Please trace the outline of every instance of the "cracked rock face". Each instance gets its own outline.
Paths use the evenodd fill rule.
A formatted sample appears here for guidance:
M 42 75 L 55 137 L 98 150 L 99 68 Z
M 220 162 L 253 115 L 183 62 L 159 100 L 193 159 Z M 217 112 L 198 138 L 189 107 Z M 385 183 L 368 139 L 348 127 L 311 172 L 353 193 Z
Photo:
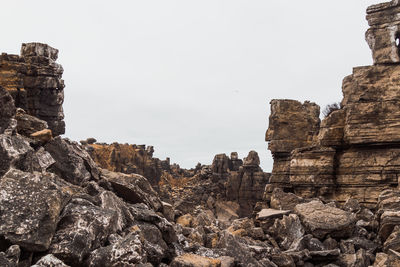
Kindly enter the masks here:
M 14 99 L 16 107 L 22 108 L 29 114 L 47 122 L 49 127 L 55 136 L 65 133 L 65 128 L 64 115 L 62 106 L 64 99 L 64 82 L 61 78 L 64 69 L 54 61 L 58 58 L 58 50 L 51 47 L 45 44 L 37 43 L 28 43 L 22 45 L 21 52 L 21 56 L 4 54 L 0 55 L 0 85 L 6 89 Z
M 88 153 L 79 146 L 78 143 L 70 141 L 69 139 L 64 139 L 57 137 L 50 141 L 45 145 L 45 150 L 50 153 L 56 162 L 50 169 L 50 170 L 69 182 L 76 185 L 82 185 L 88 183 L 91 179 L 98 180 L 99 178 L 99 172 L 98 168 Z
M 56 233 L 55 233 L 48 251 L 57 257 L 64 260 L 67 264 L 78 264 L 82 263 L 84 258 L 93 250 L 98 248 L 104 244 L 108 236 L 116 231 L 116 213 L 110 210 L 106 210 L 98 207 L 92 203 L 84 199 L 76 198 L 71 201 L 64 209 L 60 217 Z
M 51 174 L 31 173 L 27 173 L 13 169 L 10 169 L 0 180 L 0 222 L 0 234 L 12 243 L 17 244 L 29 251 L 44 251 L 48 249 L 56 228 L 59 215 L 62 209 L 62 194 L 58 189 L 54 182 L 55 176 Z
M 329 234 L 330 236 L 335 237 L 348 237 L 353 233 L 356 220 L 355 214 L 348 212 L 342 210 L 337 208 L 326 205 L 319 201 L 310 201 L 312 202 L 297 205 L 293 211 L 297 214 L 309 233 L 313 234 L 316 238 L 322 238 Z

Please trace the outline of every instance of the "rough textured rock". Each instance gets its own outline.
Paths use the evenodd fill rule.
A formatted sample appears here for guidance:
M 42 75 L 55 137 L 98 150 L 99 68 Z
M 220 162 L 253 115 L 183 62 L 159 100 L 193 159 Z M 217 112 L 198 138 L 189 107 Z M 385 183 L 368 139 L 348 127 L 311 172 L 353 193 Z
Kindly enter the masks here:
M 17 244 L 29 251 L 43 251 L 47 250 L 55 231 L 59 215 L 63 207 L 62 194 L 61 190 L 57 188 L 55 181 L 56 177 L 52 174 L 28 173 L 12 169 L 0 179 L 0 222 L 0 235 L 2 235 L 13 244 Z
M 396 42 L 400 36 L 399 33 L 399 28 L 400 21 L 398 14 L 400 10 L 398 0 L 394 0 L 390 2 L 370 6 L 367 10 L 367 18 L 370 28 L 366 33 L 366 39 L 372 51 L 374 62 L 375 64 L 394 63 L 400 63 L 399 45 Z
M 14 101 L 10 94 L 2 87 L 0 85 L 0 134 L 4 133 L 6 129 L 10 126 L 11 121 L 16 112 L 16 107 L 15 109 Z
M 19 134 L 29 137 L 30 135 L 34 133 L 48 128 L 48 123 L 35 117 L 27 114 L 23 109 L 19 108 L 18 107 L 17 112 L 15 117 L 17 121 L 17 130 Z
M 20 246 L 14 245 L 10 247 L 4 252 L 0 252 L 0 266 L 9 267 L 15 267 L 19 266 L 19 260 L 21 251 L 19 247 Z
M 290 164 L 290 152 L 296 148 L 306 147 L 312 144 L 318 133 L 320 122 L 319 116 L 320 110 L 319 106 L 314 103 L 306 102 L 303 104 L 297 101 L 291 100 L 271 100 L 271 114 L 269 118 L 269 127 L 266 135 L 266 139 L 269 143 L 268 146 L 272 153 L 274 158 L 274 164 L 271 179 L 271 183 L 278 183 L 282 185 L 289 184 Z
M 50 253 L 63 260 L 65 263 L 73 265 L 82 264 L 83 260 L 89 255 L 90 251 L 98 248 L 103 245 L 110 234 L 116 232 L 116 212 L 100 208 L 96 206 L 87 200 L 79 198 L 75 198 L 64 209 L 60 217 L 56 232 L 52 240 L 49 250 Z
M 353 233 L 355 225 L 356 220 L 356 216 L 352 213 L 348 212 L 326 205 L 319 201 L 310 201 L 312 202 L 297 205 L 294 210 L 297 215 L 299 216 L 307 231 L 313 235 L 318 238 L 323 238 L 328 234 L 334 237 L 349 237 Z
M 178 257 L 176 257 L 170 265 L 172 267 L 220 267 L 222 262 L 218 259 L 213 259 L 193 254 L 185 254 Z
M 37 43 L 22 44 L 21 52 L 21 56 L 4 54 L 0 55 L 0 86 L 2 86 L 11 94 L 15 101 L 15 105 L 27 111 L 28 114 L 36 117 L 47 122 L 54 135 L 56 136 L 64 133 L 65 129 L 64 116 L 62 106 L 64 99 L 64 82 L 61 78 L 63 72 L 63 68 L 55 62 L 59 51 L 45 44 Z
M 398 176 L 400 169 L 398 162 L 400 145 L 400 85 L 399 81 L 400 67 L 399 63 L 400 47 L 396 42 L 400 42 L 400 21 L 398 17 L 400 10 L 398 0 L 387 3 L 371 6 L 367 11 L 367 18 L 370 28 L 366 34 L 366 39 L 372 50 L 375 65 L 354 68 L 352 74 L 344 78 L 342 87 L 343 97 L 339 109 L 332 112 L 319 125 L 317 118 L 319 108 L 288 100 L 272 100 L 270 122 L 266 140 L 269 141 L 269 147 L 274 157 L 274 164 L 271 180 L 272 185 L 266 193 L 270 196 L 274 188 L 279 187 L 293 192 L 303 197 L 322 197 L 326 200 L 333 200 L 344 202 L 351 197 L 356 198 L 360 203 L 372 207 L 376 204 L 380 192 L 386 189 L 398 186 Z
M 34 265 L 31 267 L 69 267 L 60 260 L 53 255 L 51 254 L 49 254 L 43 257 Z
M 142 243 L 140 239 L 140 236 L 133 233 L 129 233 L 126 237 L 115 243 L 111 245 L 104 247 L 99 248 L 93 251 L 87 261 L 87 266 L 99 267 L 116 266 L 137 266 L 134 264 L 139 264 L 147 262 L 147 256 Z
M 72 142 L 68 139 L 64 139 L 57 137 L 52 140 L 45 145 L 46 152 L 49 152 L 56 162 L 54 165 L 52 165 L 50 170 L 69 182 L 76 185 L 81 185 L 85 184 L 91 180 L 99 180 L 99 172 L 98 168 L 88 153 L 79 146 L 77 142 Z
M 243 162 L 243 166 L 236 172 L 233 171 L 229 173 L 226 185 L 226 195 L 228 200 L 239 202 L 240 208 L 239 216 L 250 216 L 256 203 L 263 200 L 264 190 L 267 183 L 269 182 L 270 174 L 263 172 L 259 166 L 260 162 L 258 154 L 254 151 L 250 151 L 248 155 Z
M 101 144 L 89 142 L 93 144 L 88 143 L 87 150 L 97 164 L 104 169 L 116 172 L 119 172 L 129 174 L 133 173 L 142 175 L 147 178 L 152 185 L 157 186 L 161 178 L 163 170 L 168 170 L 170 167 L 169 159 L 162 161 L 153 157 L 154 148 L 150 146 L 148 147 L 133 145 L 113 143 L 109 145 L 107 144 Z
M 140 175 L 134 174 L 129 174 L 117 173 L 102 169 L 101 173 L 101 177 L 106 181 L 110 182 L 117 195 L 124 199 L 126 201 L 133 204 L 138 203 L 145 203 L 150 207 L 157 211 L 162 211 L 162 204 L 157 194 L 153 189 L 147 179 Z

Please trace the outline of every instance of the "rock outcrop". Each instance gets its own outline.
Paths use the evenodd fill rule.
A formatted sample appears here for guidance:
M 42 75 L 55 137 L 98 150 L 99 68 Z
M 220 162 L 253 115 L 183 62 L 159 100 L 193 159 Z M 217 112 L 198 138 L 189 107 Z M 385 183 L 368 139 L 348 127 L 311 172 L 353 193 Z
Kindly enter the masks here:
M 344 203 L 350 197 L 358 199 L 361 203 L 373 206 L 382 190 L 398 186 L 398 176 L 400 172 L 399 156 L 400 150 L 400 109 L 399 50 L 399 22 L 398 15 L 400 8 L 397 1 L 373 6 L 367 9 L 367 17 L 370 27 L 365 36 L 373 52 L 374 65 L 354 68 L 352 74 L 343 80 L 343 98 L 339 110 L 334 110 L 319 124 L 319 108 L 315 105 L 307 102 L 303 104 L 296 101 L 280 100 L 272 100 L 270 122 L 266 140 L 270 142 L 269 147 L 274 156 L 274 164 L 271 180 L 272 186 L 269 186 L 267 194 L 271 194 L 276 186 L 304 197 L 321 197 Z
M 65 133 L 65 125 L 62 105 L 64 100 L 64 82 L 61 78 L 63 71 L 62 66 L 56 63 L 58 56 L 58 50 L 45 44 L 37 43 L 28 43 L 21 46 L 21 55 L 10 55 L 4 53 L 0 55 L 0 85 L 8 91 L 14 99 L 16 107 L 22 108 L 29 114 L 47 122 L 49 127 L 52 131 L 54 136 L 60 135 Z
M 142 175 L 148 179 L 153 186 L 157 187 L 161 179 L 162 173 L 163 171 L 167 171 L 171 169 L 170 163 L 168 158 L 163 161 L 153 157 L 154 148 L 151 146 L 122 144 L 114 143 L 109 145 L 107 144 L 94 143 L 85 141 L 84 143 L 87 150 L 98 165 L 107 170 L 129 174 L 133 173 Z

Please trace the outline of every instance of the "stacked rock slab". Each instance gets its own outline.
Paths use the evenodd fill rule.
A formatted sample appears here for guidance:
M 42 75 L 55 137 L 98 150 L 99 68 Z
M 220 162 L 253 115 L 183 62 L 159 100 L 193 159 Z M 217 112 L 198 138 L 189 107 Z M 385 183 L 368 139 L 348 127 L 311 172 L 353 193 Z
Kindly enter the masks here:
M 4 87 L 11 94 L 14 99 L 16 107 L 22 108 L 30 115 L 34 116 L 47 122 L 49 127 L 55 136 L 65 133 L 65 125 L 62 105 L 64 100 L 64 82 L 61 78 L 63 71 L 62 66 L 56 63 L 59 51 L 45 44 L 37 43 L 28 43 L 22 45 L 20 56 L 16 55 L 11 55 L 4 53 L 0 55 L 0 86 Z
M 300 102 L 284 100 L 272 100 L 270 123 L 266 140 L 270 142 L 269 147 L 275 158 L 270 191 L 275 187 L 285 188 L 305 197 L 319 196 L 344 202 L 350 197 L 357 198 L 361 203 L 374 205 L 383 189 L 398 186 L 398 177 L 400 173 L 400 28 L 400 4 L 397 0 L 387 3 L 372 6 L 367 9 L 367 19 L 370 26 L 366 34 L 366 39 L 372 51 L 374 66 L 355 67 L 352 74 L 344 79 L 342 88 L 343 96 L 340 109 L 332 112 L 315 128 L 315 120 L 307 113 L 299 109 Z M 305 139 L 311 132 L 315 138 Z M 314 129 L 312 132 L 305 129 Z

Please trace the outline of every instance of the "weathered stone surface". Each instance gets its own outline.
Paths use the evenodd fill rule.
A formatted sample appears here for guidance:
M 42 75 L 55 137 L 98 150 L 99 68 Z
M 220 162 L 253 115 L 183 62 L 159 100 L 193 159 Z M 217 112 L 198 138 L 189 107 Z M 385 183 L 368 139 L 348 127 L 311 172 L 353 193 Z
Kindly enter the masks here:
M 328 116 L 323 120 L 322 120 L 318 136 L 318 145 L 325 147 L 341 147 L 343 144 L 344 136 L 345 116 L 346 114 L 344 109 L 341 109 L 334 111 Z
M 257 219 L 262 220 L 273 218 L 277 218 L 281 217 L 290 213 L 290 210 L 283 210 L 267 209 L 263 209 L 258 213 L 257 218 Z
M 399 37 L 399 29 L 400 20 L 398 16 L 400 9 L 399 4 L 397 0 L 394 0 L 390 2 L 370 6 L 367 10 L 367 18 L 370 28 L 366 33 L 366 39 L 372 51 L 374 62 L 375 64 L 394 63 L 400 63 L 399 47 L 396 41 Z
M 275 220 L 274 225 L 270 228 L 270 232 L 275 238 L 279 243 L 280 247 L 284 249 L 284 250 L 288 250 L 291 246 L 293 242 L 301 238 L 305 233 L 305 231 L 302 225 L 298 216 L 294 214 L 289 214 L 291 215 L 285 216 L 279 220 Z
M 16 136 L 12 136 L 0 134 L 0 176 L 4 175 L 10 168 L 20 164 L 25 158 L 29 152 L 34 152 L 27 141 L 23 139 Z
M 323 196 L 330 193 L 326 188 L 332 187 L 335 184 L 334 169 L 335 164 L 334 159 L 336 150 L 326 147 L 308 147 L 310 148 L 297 149 L 292 152 L 290 164 L 290 183 L 294 188 L 295 193 L 304 197 L 312 197 Z
M 343 83 L 343 97 L 342 104 L 346 110 L 346 114 L 344 132 L 344 141 L 349 144 L 368 144 L 372 143 L 376 144 L 395 143 L 400 141 L 399 128 L 397 122 L 400 118 L 400 112 L 398 108 L 398 104 L 400 100 L 400 86 L 397 78 L 400 72 L 400 65 L 380 66 L 371 66 L 354 68 L 353 74 L 345 79 Z
M 19 266 L 19 260 L 21 251 L 18 245 L 14 245 L 10 247 L 4 252 L 0 252 L 0 266 L 7 267 L 15 267 Z
M 140 239 L 140 236 L 134 233 L 129 233 L 126 237 L 115 243 L 108 246 L 99 248 L 93 251 L 87 261 L 87 266 L 96 267 L 121 266 L 136 266 L 136 264 L 147 263 L 147 257 L 145 249 L 144 251 L 143 245 Z
M 56 228 L 57 222 L 60 213 L 63 207 L 62 194 L 55 184 L 55 176 L 51 174 L 27 173 L 13 169 L 10 169 L 0 180 L 0 222 L 0 235 L 2 235 L 13 244 L 17 244 L 29 251 L 47 251 Z
M 50 253 L 61 259 L 66 263 L 72 265 L 82 264 L 83 260 L 89 255 L 90 251 L 98 248 L 104 244 L 108 236 L 117 230 L 117 221 L 116 212 L 100 208 L 88 201 L 80 198 L 76 198 L 71 201 L 64 209 L 60 217 L 56 232 L 52 240 L 49 250 Z
M 16 107 L 15 109 L 14 101 L 10 94 L 0 85 L 0 134 L 3 134 L 5 131 L 10 125 L 12 119 L 16 112 Z
M 265 185 L 269 182 L 270 174 L 263 172 L 259 166 L 260 162 L 258 154 L 254 151 L 250 151 L 248 155 L 244 160 L 243 166 L 237 171 L 233 171 L 229 173 L 226 184 L 226 192 L 227 200 L 239 202 L 240 208 L 239 216 L 250 216 L 256 203 L 262 201 L 263 199 Z
M 49 129 L 45 129 L 40 131 L 35 132 L 30 135 L 31 138 L 44 144 L 48 142 L 52 139 L 52 131 Z
M 322 238 L 329 234 L 333 237 L 348 237 L 353 233 L 356 220 L 355 214 L 348 212 L 326 205 L 319 201 L 310 201 L 312 202 L 297 205 L 294 210 L 295 212 L 300 218 L 307 231 L 313 235 L 318 238 Z
M 133 173 L 145 176 L 153 186 L 157 186 L 160 181 L 162 174 L 162 170 L 170 168 L 169 160 L 162 161 L 156 158 L 153 158 L 153 153 L 154 149 L 150 146 L 146 148 L 142 146 L 114 143 L 109 145 L 107 144 L 90 144 L 88 143 L 87 150 L 98 165 L 102 168 L 111 171 L 129 174 Z
M 320 112 L 319 106 L 314 103 L 307 102 L 301 103 L 294 100 L 271 100 L 271 114 L 269 118 L 269 127 L 266 135 L 266 139 L 269 143 L 269 148 L 272 153 L 290 153 L 294 148 L 306 147 L 312 144 L 313 141 L 318 133 L 320 122 L 319 116 Z M 281 127 L 281 125 L 285 125 L 288 127 Z
M 275 188 L 272 193 L 270 199 L 270 206 L 272 209 L 283 210 L 294 210 L 295 206 L 304 202 L 305 202 L 304 199 L 292 193 L 286 193 L 280 188 Z
M 147 179 L 140 175 L 134 174 L 126 174 L 113 172 L 103 169 L 101 171 L 101 177 L 107 181 L 110 182 L 117 195 L 124 199 L 126 201 L 134 204 L 137 203 L 144 203 L 150 207 L 157 211 L 162 211 L 162 204 L 157 194 L 153 189 Z
M 170 265 L 172 267 L 219 267 L 221 266 L 221 262 L 219 259 L 215 259 L 204 257 L 198 255 L 192 254 L 185 254 L 175 258 Z
M 32 267 L 69 267 L 69 266 L 65 264 L 60 260 L 53 255 L 52 254 L 48 254 L 40 259 L 35 265 L 31 266 Z
M 86 151 L 82 149 L 78 143 L 72 142 L 68 139 L 63 139 L 58 137 L 53 139 L 45 145 L 45 149 L 49 152 L 56 162 L 55 164 L 51 166 L 50 170 L 69 182 L 76 185 L 82 185 L 92 180 L 99 180 L 99 172 L 98 168 L 89 155 Z
M 240 207 L 237 203 L 233 202 L 225 202 L 219 201 L 215 203 L 216 209 L 216 215 L 219 220 L 226 221 L 231 221 L 239 218 L 239 215 L 238 215 Z
M 62 67 L 56 62 L 58 50 L 44 44 L 36 43 L 22 44 L 21 52 L 21 56 L 2 54 L 0 57 L 0 86 L 3 86 L 11 94 L 15 101 L 15 105 L 27 111 L 28 114 L 34 116 L 47 122 L 54 135 L 56 136 L 64 133 L 65 129 L 64 116 L 62 106 L 64 99 L 64 83 L 61 78 L 63 71 Z
M 29 137 L 30 135 L 34 133 L 48 128 L 48 123 L 35 117 L 27 114 L 23 109 L 19 108 L 18 107 L 17 112 L 15 117 L 17 121 L 17 130 L 19 134 Z

